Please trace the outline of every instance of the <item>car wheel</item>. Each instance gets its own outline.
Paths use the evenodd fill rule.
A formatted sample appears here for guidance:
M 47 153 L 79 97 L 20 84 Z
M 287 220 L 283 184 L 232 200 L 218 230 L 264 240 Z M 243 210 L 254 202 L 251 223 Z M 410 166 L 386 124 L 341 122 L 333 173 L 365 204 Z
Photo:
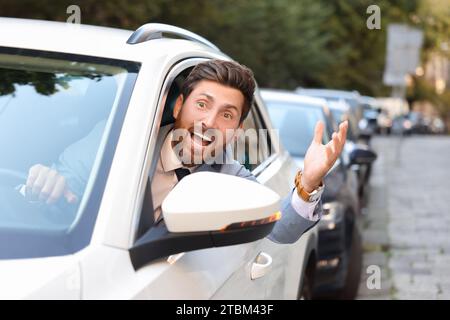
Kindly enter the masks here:
M 352 240 L 347 271 L 347 274 L 344 288 L 340 292 L 339 298 L 347 300 L 354 299 L 356 298 L 360 282 L 362 263 L 362 246 L 361 235 L 355 227 L 352 233 Z
M 312 300 L 312 291 L 311 282 L 309 278 L 310 277 L 305 277 L 300 294 L 299 300 Z
M 315 263 L 314 263 L 310 261 L 306 270 L 302 285 L 299 294 L 298 299 L 301 300 L 312 300 L 313 298 L 313 291 L 314 271 Z

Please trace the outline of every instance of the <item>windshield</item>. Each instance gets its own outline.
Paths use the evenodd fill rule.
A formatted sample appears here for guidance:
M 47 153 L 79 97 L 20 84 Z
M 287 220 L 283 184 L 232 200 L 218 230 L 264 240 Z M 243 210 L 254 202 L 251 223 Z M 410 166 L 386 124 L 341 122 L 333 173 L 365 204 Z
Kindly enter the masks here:
M 279 135 L 284 146 L 293 157 L 304 157 L 309 146 L 313 138 L 315 125 L 317 121 L 321 120 L 325 123 L 323 112 L 320 107 L 304 104 L 268 100 L 270 101 L 266 101 L 269 113 L 275 128 L 279 129 Z
M 129 103 L 123 98 L 130 95 L 130 78 L 133 82 L 138 68 L 135 63 L 81 56 L 6 48 L 0 48 L 0 146 L 1 150 L 0 165 L 0 239 L 17 239 L 8 246 L 0 246 L 0 258 L 42 256 L 68 253 L 89 237 L 96 213 L 88 210 L 97 207 L 101 199 L 102 191 L 96 189 L 97 179 L 105 169 L 101 167 L 108 162 L 103 156 L 107 148 L 115 148 L 107 145 L 120 104 Z M 73 238 L 69 241 L 69 237 L 74 235 L 77 228 L 83 228 L 84 239 Z M 64 185 L 60 192 L 52 191 L 48 185 Z M 48 245 L 48 237 L 62 243 Z M 82 224 L 86 220 L 91 221 L 89 226 Z M 68 238 L 56 240 L 57 235 Z M 84 215 L 91 215 L 89 219 L 84 219 Z M 63 245 L 71 241 L 71 247 Z M 56 198 L 50 203 L 50 196 Z M 43 197 L 45 190 L 50 192 Z

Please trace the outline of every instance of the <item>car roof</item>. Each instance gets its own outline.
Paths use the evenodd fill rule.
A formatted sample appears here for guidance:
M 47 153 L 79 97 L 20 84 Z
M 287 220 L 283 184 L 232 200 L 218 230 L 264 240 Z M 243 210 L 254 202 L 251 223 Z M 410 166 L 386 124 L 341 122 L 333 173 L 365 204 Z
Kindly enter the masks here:
M 148 41 L 136 44 L 126 44 L 133 31 L 115 28 L 41 20 L 10 18 L 0 18 L 0 46 L 7 47 L 49 51 L 84 55 L 141 62 L 147 59 L 154 59 L 162 56 L 175 55 L 181 52 L 191 51 L 192 53 L 208 51 L 217 55 L 218 51 L 198 42 L 182 39 L 165 38 Z
M 368 96 L 361 96 L 361 100 L 364 102 L 369 103 L 376 103 L 376 99 L 374 97 Z
M 344 100 L 340 100 L 336 101 L 328 101 L 328 105 L 330 109 L 339 110 L 346 112 L 349 112 L 351 109 L 350 105 Z
M 358 91 L 351 91 L 339 90 L 331 89 L 309 88 L 302 88 L 300 87 L 296 89 L 297 94 L 298 93 L 308 95 L 318 96 L 326 98 L 341 98 L 354 99 L 358 99 L 360 95 Z
M 327 101 L 325 99 L 312 97 L 299 94 L 292 91 L 284 90 L 273 89 L 269 89 L 261 88 L 260 93 L 263 99 L 268 100 L 274 100 L 286 102 L 307 104 L 321 108 L 327 105 Z

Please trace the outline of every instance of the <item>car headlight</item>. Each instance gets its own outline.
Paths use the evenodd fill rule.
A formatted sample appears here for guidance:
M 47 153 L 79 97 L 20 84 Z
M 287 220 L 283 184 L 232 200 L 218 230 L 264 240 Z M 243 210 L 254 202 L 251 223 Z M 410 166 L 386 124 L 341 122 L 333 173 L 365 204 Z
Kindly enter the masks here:
M 322 230 L 331 230 L 335 229 L 336 225 L 342 221 L 344 217 L 344 209 L 342 203 L 338 202 L 328 202 L 323 204 L 323 215 L 320 221 L 319 225 L 319 229 Z
M 369 124 L 367 119 L 364 118 L 362 119 L 358 122 L 358 126 L 360 130 L 364 130 L 367 129 L 368 125 Z

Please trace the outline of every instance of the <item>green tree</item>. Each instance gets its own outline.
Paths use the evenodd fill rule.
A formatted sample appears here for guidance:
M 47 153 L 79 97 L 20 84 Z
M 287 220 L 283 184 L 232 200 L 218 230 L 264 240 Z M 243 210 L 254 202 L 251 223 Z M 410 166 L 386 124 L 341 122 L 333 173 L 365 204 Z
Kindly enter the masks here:
M 67 20 L 66 8 L 72 4 L 80 5 L 82 23 L 125 28 L 132 30 L 145 23 L 154 22 L 173 24 L 190 30 L 207 38 L 219 46 L 223 52 L 252 68 L 260 86 L 291 89 L 298 86 L 338 88 L 350 90 L 355 89 L 367 95 L 384 95 L 390 93 L 390 88 L 385 87 L 382 82 L 385 61 L 387 25 L 393 22 L 412 24 L 425 30 L 425 52 L 431 52 L 448 38 L 450 17 L 448 0 L 338 0 L 141 0 L 137 1 L 123 0 L 100 1 L 96 0 L 62 0 L 58 1 L 42 0 L 3 0 L 0 9 L 0 15 L 63 21 Z M 370 30 L 366 27 L 367 7 L 376 3 L 381 9 L 381 30 Z

